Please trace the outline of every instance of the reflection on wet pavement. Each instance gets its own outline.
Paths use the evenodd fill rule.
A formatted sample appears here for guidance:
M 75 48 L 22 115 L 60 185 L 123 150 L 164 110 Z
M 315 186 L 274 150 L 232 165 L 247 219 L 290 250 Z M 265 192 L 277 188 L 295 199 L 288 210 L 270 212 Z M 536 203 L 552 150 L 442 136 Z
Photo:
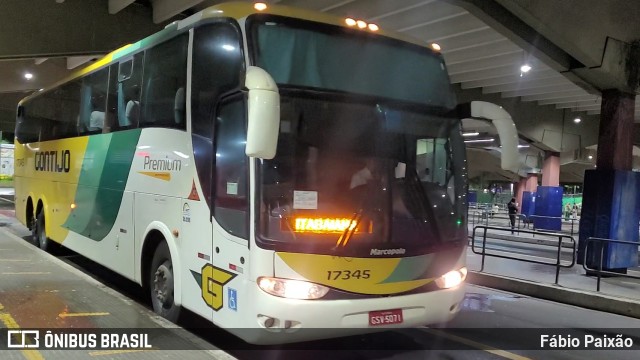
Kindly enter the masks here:
M 461 303 L 461 311 L 493 312 L 495 312 L 492 308 L 492 302 L 496 301 L 511 302 L 515 301 L 522 296 L 514 295 L 510 296 L 502 295 L 487 294 L 477 293 L 473 293 L 467 292 L 464 298 Z

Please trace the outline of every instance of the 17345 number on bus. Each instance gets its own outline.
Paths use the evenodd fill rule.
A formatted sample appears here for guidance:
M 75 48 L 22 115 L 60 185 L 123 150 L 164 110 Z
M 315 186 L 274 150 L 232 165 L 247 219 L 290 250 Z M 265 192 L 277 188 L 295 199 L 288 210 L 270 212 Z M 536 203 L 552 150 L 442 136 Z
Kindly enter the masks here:
M 338 271 L 327 271 L 327 280 L 338 280 L 361 279 L 370 279 L 370 270 L 353 270 L 355 271 L 347 270 L 340 270 Z

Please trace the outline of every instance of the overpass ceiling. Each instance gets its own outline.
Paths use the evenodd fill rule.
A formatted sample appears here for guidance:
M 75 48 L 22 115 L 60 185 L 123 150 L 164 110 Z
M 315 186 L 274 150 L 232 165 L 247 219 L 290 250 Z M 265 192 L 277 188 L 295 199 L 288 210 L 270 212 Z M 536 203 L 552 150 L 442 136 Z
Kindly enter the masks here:
M 534 101 L 541 105 L 554 105 L 559 109 L 567 109 L 599 115 L 601 101 L 598 92 L 592 86 L 588 89 L 591 93 L 577 85 L 558 70 L 537 58 L 463 8 L 451 3 L 464 3 L 465 0 L 319 0 L 272 0 L 267 2 L 301 7 L 344 16 L 356 17 L 417 38 L 428 44 L 434 42 L 440 45 L 453 83 L 460 85 L 462 89 L 481 88 L 484 94 L 499 94 L 504 98 L 519 98 L 523 101 Z M 0 48 L 14 49 L 15 55 L 0 51 L 0 75 L 3 80 L 0 84 L 0 93 L 39 89 L 63 77 L 80 64 L 117 47 L 114 41 L 105 41 L 111 47 L 102 49 L 94 44 L 102 40 L 95 37 L 106 36 L 98 29 L 92 29 L 93 41 L 86 44 L 85 49 L 69 47 L 66 43 L 58 43 L 61 51 L 58 55 L 49 48 L 49 44 L 37 38 L 47 29 L 41 26 L 36 33 L 26 37 L 17 36 L 16 41 L 24 41 L 22 45 L 11 43 L 12 33 L 6 31 L 4 36 L 0 35 L 0 46 L 5 42 L 12 44 Z M 202 0 L 33 0 L 27 3 L 19 0 L 3 0 L 4 5 L 0 4 L 0 23 L 6 19 L 18 25 L 18 31 L 28 32 L 29 28 L 20 29 L 21 17 L 30 15 L 44 4 L 48 9 L 49 18 L 57 18 L 67 25 L 47 24 L 53 33 L 61 31 L 81 43 L 87 41 L 80 36 L 66 33 L 81 30 L 75 24 L 86 20 L 87 6 L 80 4 L 93 3 L 91 17 L 96 18 L 95 12 L 114 19 L 130 11 L 142 12 L 141 7 L 147 9 L 150 20 L 157 24 L 163 24 L 179 15 L 186 15 L 223 1 Z M 2 11 L 3 7 L 10 6 L 19 2 L 20 9 L 30 14 L 18 14 L 14 11 Z M 23 77 L 27 71 L 37 72 L 38 77 L 27 82 Z M 532 68 L 528 73 L 521 73 L 520 67 L 527 62 Z M 640 121 L 640 106 L 636 106 L 635 120 Z M 145 30 L 150 33 L 153 27 L 146 24 Z M 65 51 L 72 53 L 73 57 L 65 56 Z M 35 16 L 29 16 L 28 26 Z M 30 45 L 25 45 L 27 38 Z

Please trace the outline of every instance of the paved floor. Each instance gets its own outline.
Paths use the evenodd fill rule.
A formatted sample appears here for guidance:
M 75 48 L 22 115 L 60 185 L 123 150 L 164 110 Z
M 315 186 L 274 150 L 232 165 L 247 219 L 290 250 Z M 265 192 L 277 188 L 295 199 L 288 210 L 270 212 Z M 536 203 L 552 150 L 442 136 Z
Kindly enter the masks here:
M 43 252 L 26 241 L 2 229 L 0 235 L 0 329 L 64 329 L 68 334 L 74 329 L 106 329 L 110 333 L 149 333 L 153 347 L 144 351 L 121 349 L 78 350 L 62 352 L 58 350 L 46 350 L 0 351 L 0 359 L 25 357 L 29 359 L 84 358 L 100 358 L 123 357 L 130 359 L 148 359 L 180 357 L 186 359 L 215 359 L 219 352 L 209 343 L 180 328 L 156 316 L 143 306 L 51 255 Z M 7 340 L 7 331 L 0 331 L 0 345 Z M 185 353 L 169 349 L 196 349 Z M 44 330 L 38 340 L 44 344 Z

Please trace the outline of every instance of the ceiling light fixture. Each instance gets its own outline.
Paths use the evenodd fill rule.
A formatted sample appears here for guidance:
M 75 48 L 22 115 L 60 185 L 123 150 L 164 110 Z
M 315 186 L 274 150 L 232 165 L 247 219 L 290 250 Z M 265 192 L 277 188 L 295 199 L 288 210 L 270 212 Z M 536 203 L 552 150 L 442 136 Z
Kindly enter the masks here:
M 479 132 L 465 132 L 467 133 L 462 133 L 462 136 L 466 137 L 477 136 L 479 135 Z
M 574 120 L 574 124 L 575 123 L 577 124 L 581 122 L 581 118 L 580 117 L 576 117 Z
M 436 43 L 432 43 L 431 46 L 433 50 L 439 51 L 441 50 L 441 46 L 440 45 Z
M 264 3 L 259 2 L 254 4 L 254 8 L 259 11 L 263 11 L 267 9 L 267 5 Z
M 530 71 L 533 68 L 530 65 L 526 64 L 525 64 L 521 66 L 520 70 L 522 73 L 526 73 Z
M 489 142 L 493 142 L 494 140 L 493 138 L 487 138 L 489 139 L 484 139 L 466 140 L 463 142 L 467 143 L 472 143 Z
M 33 74 L 28 72 L 24 74 L 25 79 L 30 80 L 33 78 Z

